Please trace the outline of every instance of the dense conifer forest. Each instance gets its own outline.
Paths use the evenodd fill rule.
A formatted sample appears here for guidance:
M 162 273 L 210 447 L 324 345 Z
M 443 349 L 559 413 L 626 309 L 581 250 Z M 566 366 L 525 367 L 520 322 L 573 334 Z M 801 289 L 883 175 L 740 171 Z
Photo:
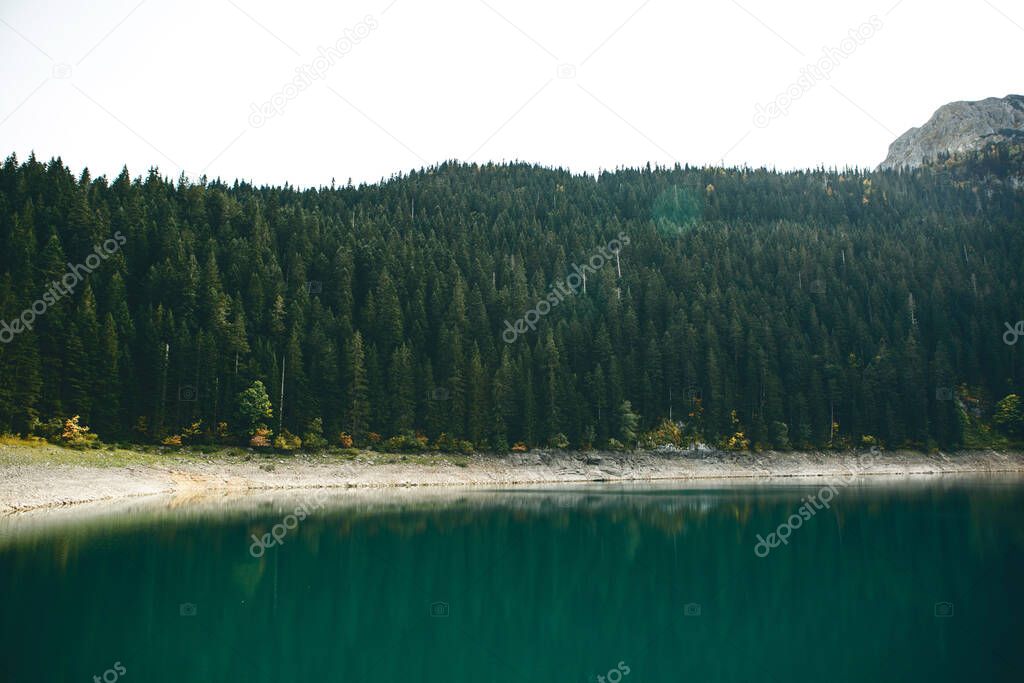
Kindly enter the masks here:
M 945 159 L 913 172 L 870 172 L 852 169 L 788 172 L 743 168 L 625 169 L 593 176 L 523 164 L 475 165 L 449 163 L 366 185 L 301 189 L 147 175 L 77 176 L 60 161 L 6 159 L 0 178 L 0 431 L 43 434 L 75 415 L 104 439 L 147 442 L 297 443 L 374 444 L 472 447 L 504 451 L 514 446 L 615 447 L 683 438 L 739 449 L 865 446 L 952 447 L 990 427 L 1019 430 L 1020 406 L 1003 398 L 1022 390 L 1024 344 L 1008 344 L 1006 328 L 1024 317 L 1024 194 L 1020 189 L 1020 149 L 1003 146 L 960 160 Z

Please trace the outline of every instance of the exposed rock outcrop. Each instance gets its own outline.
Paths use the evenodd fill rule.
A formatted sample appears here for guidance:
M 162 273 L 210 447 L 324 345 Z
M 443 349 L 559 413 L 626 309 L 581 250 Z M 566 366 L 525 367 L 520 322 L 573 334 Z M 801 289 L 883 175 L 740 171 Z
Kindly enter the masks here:
M 891 144 L 886 158 L 879 169 L 909 168 L 916 167 L 943 154 L 961 154 L 978 150 L 988 144 L 1010 141 L 1024 142 L 1024 95 L 1009 95 L 1004 98 L 990 98 L 973 102 L 962 101 L 950 103 L 940 107 L 922 127 L 910 129 Z

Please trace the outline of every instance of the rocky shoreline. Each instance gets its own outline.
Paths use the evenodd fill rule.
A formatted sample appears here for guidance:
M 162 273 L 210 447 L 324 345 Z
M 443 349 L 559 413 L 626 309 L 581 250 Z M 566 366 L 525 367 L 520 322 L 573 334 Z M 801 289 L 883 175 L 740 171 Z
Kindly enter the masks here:
M 505 487 L 538 484 L 795 477 L 901 476 L 970 473 L 1024 472 L 1024 453 L 984 451 L 927 454 L 907 451 L 879 452 L 807 452 L 726 453 L 709 450 L 694 451 L 580 452 L 541 450 L 503 456 L 478 454 L 454 462 L 439 458 L 435 463 L 375 462 L 372 453 L 354 460 L 340 460 L 325 456 L 300 455 L 247 460 L 215 458 L 169 459 L 167 463 L 107 467 L 88 465 L 88 453 L 82 454 L 83 465 L 19 460 L 17 448 L 5 447 L 0 472 L 0 514 L 98 501 L 164 494 L 186 499 L 213 493 L 321 488 L 358 489 L 401 487 Z

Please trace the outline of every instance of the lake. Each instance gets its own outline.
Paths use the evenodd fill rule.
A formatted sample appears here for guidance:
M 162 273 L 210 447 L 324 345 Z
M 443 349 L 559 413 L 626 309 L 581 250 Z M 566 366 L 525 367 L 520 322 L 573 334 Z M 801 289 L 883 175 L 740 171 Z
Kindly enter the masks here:
M 1019 680 L 1024 667 L 1024 485 L 1019 477 L 868 479 L 850 485 L 807 483 L 681 483 L 647 487 L 610 485 L 504 491 L 458 490 L 267 494 L 219 499 L 134 501 L 27 514 L 0 520 L 1 681 L 211 682 L 532 681 L 900 681 Z

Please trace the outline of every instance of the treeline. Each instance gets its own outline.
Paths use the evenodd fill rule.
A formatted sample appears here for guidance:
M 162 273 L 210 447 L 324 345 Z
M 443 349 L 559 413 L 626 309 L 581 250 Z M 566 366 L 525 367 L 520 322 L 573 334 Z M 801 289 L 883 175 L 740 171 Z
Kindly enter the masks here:
M 314 425 L 332 442 L 344 431 L 356 444 L 396 435 L 459 439 L 502 451 L 515 443 L 603 446 L 671 421 L 687 436 L 738 447 L 798 447 L 878 444 L 920 447 L 957 445 L 970 419 L 988 420 L 998 399 L 1022 388 L 1021 349 L 1004 341 L 1005 323 L 1023 319 L 1024 195 L 1012 184 L 933 167 L 906 173 L 824 170 L 785 173 L 745 168 L 627 169 L 594 176 L 532 166 L 444 164 L 376 184 L 303 190 L 147 176 L 77 177 L 59 160 L 20 162 L 11 156 L 0 173 L 0 431 L 31 433 L 47 420 L 77 416 L 105 439 L 163 440 L 185 432 L 194 440 L 242 440 L 258 427 L 238 398 L 258 380 L 269 394 L 272 432 L 308 433 Z M 981 152 L 970 163 L 1006 179 L 1021 168 L 1019 148 Z M 65 294 L 56 286 L 78 265 L 90 266 Z M 508 344 L 507 326 L 524 317 L 534 323 Z M 620 235 L 627 237 L 617 254 L 590 261 Z M 575 268 L 601 261 L 575 289 Z

